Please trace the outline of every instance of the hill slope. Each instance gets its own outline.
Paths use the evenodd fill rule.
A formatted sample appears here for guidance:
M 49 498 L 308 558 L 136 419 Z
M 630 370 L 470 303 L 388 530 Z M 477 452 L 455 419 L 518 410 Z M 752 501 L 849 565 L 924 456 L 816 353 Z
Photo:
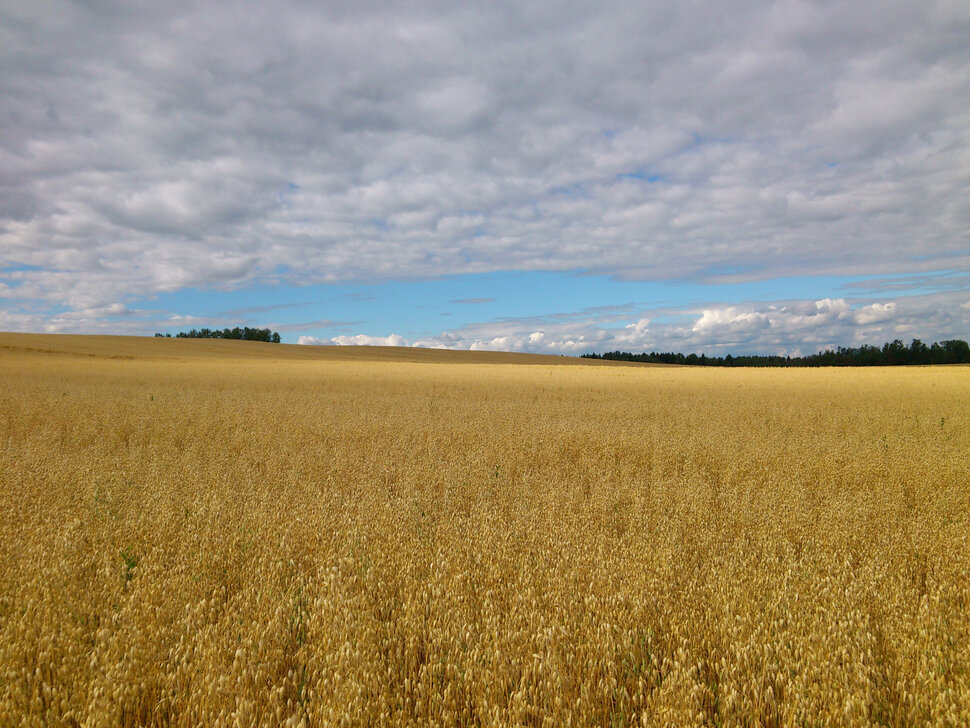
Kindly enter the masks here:
M 373 361 L 427 363 L 456 363 L 602 366 L 630 365 L 629 363 L 582 359 L 571 357 L 488 351 L 460 351 L 399 347 L 344 346 L 314 346 L 214 339 L 195 339 L 118 336 L 7 333 L 0 333 L 0 355 L 12 353 L 30 353 L 136 359 L 183 359 L 216 358 L 339 361 Z

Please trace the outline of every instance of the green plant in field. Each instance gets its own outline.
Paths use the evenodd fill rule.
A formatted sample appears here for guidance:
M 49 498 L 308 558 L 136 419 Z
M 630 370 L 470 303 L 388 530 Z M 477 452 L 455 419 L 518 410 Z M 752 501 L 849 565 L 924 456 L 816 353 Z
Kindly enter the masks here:
M 121 551 L 122 565 L 122 572 L 126 584 L 131 581 L 134 576 L 134 571 L 138 562 L 137 556 L 131 552 L 130 548 L 126 548 Z

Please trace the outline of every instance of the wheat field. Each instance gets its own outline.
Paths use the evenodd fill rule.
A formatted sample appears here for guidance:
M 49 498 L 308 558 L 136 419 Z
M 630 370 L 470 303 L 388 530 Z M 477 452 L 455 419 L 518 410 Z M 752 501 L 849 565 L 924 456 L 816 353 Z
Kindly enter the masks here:
M 0 335 L 0 726 L 957 726 L 970 724 L 970 368 L 750 370 L 591 365 L 543 357 L 300 347 L 242 342 Z

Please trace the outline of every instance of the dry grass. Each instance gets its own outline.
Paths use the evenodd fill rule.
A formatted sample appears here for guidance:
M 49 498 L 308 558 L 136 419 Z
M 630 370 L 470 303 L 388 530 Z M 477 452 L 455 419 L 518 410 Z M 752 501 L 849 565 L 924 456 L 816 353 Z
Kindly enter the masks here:
M 345 725 L 716 725 L 721 726 L 968 725 L 970 709 L 970 369 L 757 370 L 427 363 L 283 358 L 280 350 L 240 342 L 191 342 L 197 355 L 160 359 L 146 342 L 104 348 L 64 353 L 63 339 L 25 340 L 3 334 L 0 352 L 0 725 Z

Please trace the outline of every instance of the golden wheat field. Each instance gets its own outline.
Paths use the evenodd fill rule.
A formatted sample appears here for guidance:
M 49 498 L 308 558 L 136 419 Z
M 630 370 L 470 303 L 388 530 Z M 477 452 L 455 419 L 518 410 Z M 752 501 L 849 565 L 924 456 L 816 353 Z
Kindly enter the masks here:
M 539 357 L 300 347 L 242 342 L 5 335 L 0 335 L 0 725 L 62 726 L 912 726 L 970 725 L 970 368 L 752 370 L 588 365 Z

